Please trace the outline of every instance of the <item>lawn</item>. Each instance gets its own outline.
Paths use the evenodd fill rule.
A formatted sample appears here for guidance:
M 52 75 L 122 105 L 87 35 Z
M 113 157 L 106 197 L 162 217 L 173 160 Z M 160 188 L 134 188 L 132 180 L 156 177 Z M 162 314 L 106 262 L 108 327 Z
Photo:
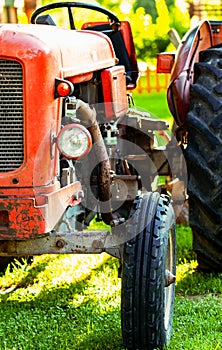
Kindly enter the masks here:
M 167 119 L 167 120 L 172 119 L 172 117 L 168 107 L 166 96 L 166 91 L 163 90 L 162 89 L 160 93 L 154 92 L 150 94 L 147 93 L 139 94 L 136 91 L 133 95 L 134 102 L 137 107 L 144 109 L 149 112 L 151 112 L 152 115 L 164 120 Z
M 121 281 L 118 277 L 118 260 L 110 257 L 104 253 L 100 255 L 73 255 L 57 256 L 47 255 L 35 258 L 32 265 L 21 264 L 10 271 L 9 269 L 0 278 L 0 350 L 89 350 L 100 349 L 123 350 L 120 327 L 120 295 Z M 195 256 L 191 249 L 191 232 L 188 226 L 177 226 L 178 251 L 177 264 L 177 290 L 175 304 L 174 327 L 169 350 L 217 350 L 222 349 L 221 331 L 222 307 L 221 299 L 222 289 L 222 276 L 204 275 L 196 271 Z
M 121 335 L 120 316 L 120 297 L 121 281 L 118 277 L 119 261 L 104 253 L 100 255 L 46 255 L 35 257 L 31 265 L 19 263 L 13 266 L 0 276 L 0 350 L 107 350 L 123 350 Z M 172 338 L 168 350 L 222 350 L 222 275 L 204 274 L 197 271 L 197 263 L 192 248 L 192 234 L 189 226 L 177 226 L 177 277 L 175 307 Z M 135 101 L 138 106 L 143 107 L 162 118 L 169 117 L 164 93 L 144 96 L 135 95 Z

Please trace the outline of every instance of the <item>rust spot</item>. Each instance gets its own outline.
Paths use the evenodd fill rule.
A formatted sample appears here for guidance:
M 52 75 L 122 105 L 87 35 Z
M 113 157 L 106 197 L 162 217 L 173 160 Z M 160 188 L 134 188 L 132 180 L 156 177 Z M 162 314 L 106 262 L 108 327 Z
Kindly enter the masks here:
M 98 249 L 104 248 L 104 243 L 100 240 L 94 240 L 92 243 L 92 247 L 95 248 L 100 248 Z

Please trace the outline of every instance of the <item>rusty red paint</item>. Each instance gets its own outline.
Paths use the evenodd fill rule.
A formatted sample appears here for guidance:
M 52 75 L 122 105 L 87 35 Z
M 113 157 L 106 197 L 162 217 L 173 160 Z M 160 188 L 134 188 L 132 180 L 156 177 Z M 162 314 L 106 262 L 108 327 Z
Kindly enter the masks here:
M 81 190 L 81 184 L 77 182 L 61 188 L 58 177 L 58 151 L 54 141 L 61 127 L 62 107 L 62 99 L 54 99 L 54 91 L 55 79 L 62 79 L 67 78 L 74 83 L 90 80 L 94 71 L 106 68 L 117 64 L 116 57 L 110 39 L 102 34 L 85 31 L 73 31 L 56 28 L 56 38 L 55 29 L 49 26 L 23 25 L 11 25 L 5 24 L 0 27 L 0 58 L 4 60 L 11 60 L 19 62 L 22 68 L 23 96 L 24 151 L 24 160 L 21 166 L 15 170 L 0 173 L 0 239 L 23 240 L 46 234 L 51 231 L 68 206 L 78 205 L 81 200 L 78 194 Z M 81 45 L 83 40 L 88 42 L 88 51 L 91 56 L 85 55 L 85 46 Z M 75 45 L 70 45 L 70 42 L 75 42 Z
M 37 236 L 42 235 L 51 231 L 66 208 L 70 205 L 79 205 L 80 199 L 74 199 L 74 194 L 81 192 L 81 186 L 80 182 L 76 182 L 70 185 L 53 192 L 46 194 L 32 194 L 32 198 L 23 192 L 23 196 L 13 196 L 13 195 L 6 197 L 0 196 L 0 239 L 25 239 L 34 238 Z M 1 213 L 4 213 L 4 217 L 6 217 L 5 211 L 7 212 L 8 218 L 8 225 L 1 225 Z

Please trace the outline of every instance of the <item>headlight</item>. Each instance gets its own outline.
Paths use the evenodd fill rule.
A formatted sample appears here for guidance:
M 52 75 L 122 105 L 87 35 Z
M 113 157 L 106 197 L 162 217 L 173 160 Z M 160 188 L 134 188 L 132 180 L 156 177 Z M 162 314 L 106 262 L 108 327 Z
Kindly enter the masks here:
M 90 151 L 92 146 L 92 140 L 91 135 L 87 129 L 83 126 L 78 124 L 68 124 L 61 130 L 57 138 L 57 146 L 60 152 L 64 157 L 68 159 L 77 160 L 82 158 L 87 155 Z

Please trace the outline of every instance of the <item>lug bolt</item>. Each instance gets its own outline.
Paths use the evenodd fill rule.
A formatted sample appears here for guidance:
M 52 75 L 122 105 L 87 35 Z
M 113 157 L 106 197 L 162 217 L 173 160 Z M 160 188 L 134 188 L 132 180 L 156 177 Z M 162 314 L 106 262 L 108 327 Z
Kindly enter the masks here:
M 61 239 L 56 242 L 56 247 L 61 249 L 62 248 L 65 246 L 65 241 Z
M 176 276 L 169 271 L 170 270 L 165 270 L 165 287 L 167 287 L 171 285 L 171 284 L 176 282 Z

